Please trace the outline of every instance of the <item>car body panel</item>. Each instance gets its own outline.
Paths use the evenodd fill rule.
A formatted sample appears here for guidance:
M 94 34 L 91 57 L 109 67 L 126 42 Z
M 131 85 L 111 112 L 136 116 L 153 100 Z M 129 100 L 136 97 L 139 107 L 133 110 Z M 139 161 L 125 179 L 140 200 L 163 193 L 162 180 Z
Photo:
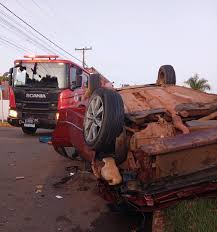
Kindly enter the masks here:
M 127 148 L 127 152 L 126 159 L 121 164 L 117 164 L 122 178 L 122 183 L 114 187 L 109 185 L 107 181 L 100 176 L 100 170 L 102 170 L 103 162 L 96 159 L 95 151 L 90 149 L 84 142 L 83 131 L 83 124 L 85 113 L 89 98 L 85 90 L 77 90 L 69 97 L 74 99 L 69 100 L 69 106 L 60 111 L 60 118 L 54 132 L 53 141 L 54 145 L 65 146 L 69 144 L 77 149 L 82 157 L 92 163 L 94 168 L 93 172 L 99 179 L 99 189 L 103 196 L 110 201 L 118 203 L 121 200 L 126 202 L 130 202 L 143 211 L 147 211 L 166 206 L 170 204 L 174 203 L 178 200 L 192 197 L 194 193 L 201 195 L 207 195 L 217 193 L 216 175 L 217 171 L 217 130 L 216 123 L 208 123 L 202 119 L 217 111 L 217 95 L 205 93 L 180 86 L 169 86 L 146 85 L 142 86 L 134 86 L 114 90 L 120 94 L 124 102 L 125 116 L 125 123 L 122 134 L 120 135 L 121 139 L 116 150 L 125 153 Z M 203 127 L 194 126 L 194 131 L 188 122 L 200 120 L 201 118 Z

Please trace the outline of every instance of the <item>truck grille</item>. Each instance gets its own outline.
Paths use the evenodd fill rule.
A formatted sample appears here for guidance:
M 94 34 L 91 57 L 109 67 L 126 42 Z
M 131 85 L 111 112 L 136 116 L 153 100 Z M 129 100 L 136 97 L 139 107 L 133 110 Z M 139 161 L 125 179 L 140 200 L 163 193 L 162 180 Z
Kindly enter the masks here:
M 24 111 L 26 112 L 22 112 L 22 118 L 30 118 L 45 119 L 51 119 L 51 120 L 55 119 L 55 113 L 54 111 L 52 115 L 51 113 L 53 112 L 48 111 L 50 112 L 46 112 L 32 111 L 26 111 L 28 112 Z
M 23 107 L 24 111 L 26 109 L 34 109 L 32 110 L 37 109 L 44 109 L 48 110 L 51 104 L 47 103 L 23 103 Z

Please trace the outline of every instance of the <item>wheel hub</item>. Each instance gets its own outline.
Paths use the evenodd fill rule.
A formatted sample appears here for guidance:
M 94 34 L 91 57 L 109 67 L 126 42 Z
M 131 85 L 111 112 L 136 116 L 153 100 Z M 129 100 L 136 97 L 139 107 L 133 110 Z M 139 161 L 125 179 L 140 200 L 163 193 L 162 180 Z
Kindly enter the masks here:
M 95 140 L 100 132 L 102 124 L 104 112 L 104 108 L 102 100 L 100 96 L 95 96 L 91 101 L 89 105 L 87 110 L 85 119 L 84 124 L 84 130 L 85 138 L 87 142 L 91 142 Z

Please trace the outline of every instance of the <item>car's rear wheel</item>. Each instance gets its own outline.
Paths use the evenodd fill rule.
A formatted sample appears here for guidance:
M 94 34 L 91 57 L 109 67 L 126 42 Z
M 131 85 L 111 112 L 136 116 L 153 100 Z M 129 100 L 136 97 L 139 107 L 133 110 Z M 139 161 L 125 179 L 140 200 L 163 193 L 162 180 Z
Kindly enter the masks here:
M 171 85 L 175 85 L 176 83 L 176 76 L 175 71 L 173 67 L 174 66 L 168 65 L 165 65 L 161 66 L 158 72 L 158 76 L 157 83 L 158 85 L 162 85 L 166 84 Z
M 24 133 L 30 135 L 34 135 L 36 133 L 37 129 L 37 128 L 26 127 L 22 127 L 23 134 Z
M 87 107 L 85 116 L 84 121 L 84 139 L 86 143 L 90 148 L 95 150 L 99 152 L 109 152 L 114 148 L 116 137 L 118 137 L 123 130 L 124 118 L 124 106 L 123 101 L 120 95 L 115 91 L 110 89 L 100 88 L 95 90 L 89 101 L 89 103 Z

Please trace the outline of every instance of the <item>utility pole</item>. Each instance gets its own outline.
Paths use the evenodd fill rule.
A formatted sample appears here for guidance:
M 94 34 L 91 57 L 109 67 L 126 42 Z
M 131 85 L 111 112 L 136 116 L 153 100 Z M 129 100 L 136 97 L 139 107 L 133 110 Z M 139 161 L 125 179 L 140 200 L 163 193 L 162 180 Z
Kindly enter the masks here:
M 82 51 L 82 65 L 85 69 L 85 66 L 87 66 L 85 62 L 85 52 L 88 50 L 92 50 L 92 47 L 84 47 L 82 48 L 75 48 L 75 51 Z

